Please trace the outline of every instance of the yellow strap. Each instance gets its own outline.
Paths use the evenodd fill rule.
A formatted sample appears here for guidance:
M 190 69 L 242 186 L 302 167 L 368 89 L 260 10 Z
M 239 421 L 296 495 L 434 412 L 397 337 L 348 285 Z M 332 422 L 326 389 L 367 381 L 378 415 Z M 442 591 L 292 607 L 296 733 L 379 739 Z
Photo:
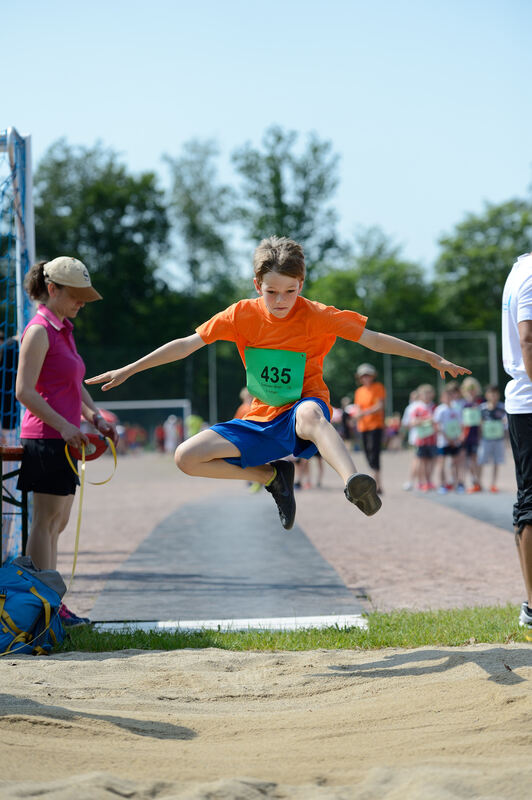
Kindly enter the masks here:
M 65 443 L 65 451 L 68 462 L 75 473 L 80 479 L 80 488 L 75 542 L 73 564 L 70 578 L 66 593 L 67 594 L 71 587 L 76 569 L 81 525 L 85 478 L 86 461 L 85 456 L 85 446 L 83 442 L 81 449 L 82 454 L 81 469 L 81 474 L 78 473 L 71 459 L 68 447 Z M 116 450 L 113 442 L 109 437 L 105 437 L 113 455 L 114 463 L 114 467 L 113 472 L 110 477 L 103 481 L 99 482 L 88 482 L 94 485 L 103 485 L 111 480 L 116 470 L 117 462 Z
M 45 614 L 45 627 L 43 633 L 47 630 L 50 624 L 51 616 L 51 607 L 48 601 L 42 596 L 38 593 L 33 585 L 30 589 L 30 593 L 34 594 L 42 603 L 44 608 Z
M 92 485 L 103 485 L 110 481 L 114 475 L 117 465 L 117 456 L 115 447 L 113 441 L 109 437 L 105 437 L 113 455 L 114 463 L 113 473 L 105 480 L 98 482 L 88 481 Z M 81 477 L 76 469 L 70 455 L 67 443 L 65 445 L 65 453 L 68 462 L 77 477 Z M 82 442 L 82 463 L 85 463 L 85 444 Z

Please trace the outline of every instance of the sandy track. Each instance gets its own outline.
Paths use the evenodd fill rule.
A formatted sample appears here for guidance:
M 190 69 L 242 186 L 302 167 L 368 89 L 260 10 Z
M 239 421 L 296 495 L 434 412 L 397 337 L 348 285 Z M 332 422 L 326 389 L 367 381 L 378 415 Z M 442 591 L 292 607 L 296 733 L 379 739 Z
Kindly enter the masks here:
M 40 792 L 55 798 L 151 797 L 170 798 L 362 798 L 366 800 L 477 798 L 522 798 L 529 795 L 532 776 L 530 761 L 532 698 L 528 685 L 532 676 L 532 648 L 515 644 L 506 646 L 477 645 L 459 648 L 425 648 L 407 651 L 327 651 L 296 653 L 234 653 L 211 649 L 162 653 L 130 651 L 111 655 L 68 654 L 44 660 L 24 657 L 1 660 L 0 669 L 2 689 L 0 722 L 3 747 L 1 797 L 28 797 Z

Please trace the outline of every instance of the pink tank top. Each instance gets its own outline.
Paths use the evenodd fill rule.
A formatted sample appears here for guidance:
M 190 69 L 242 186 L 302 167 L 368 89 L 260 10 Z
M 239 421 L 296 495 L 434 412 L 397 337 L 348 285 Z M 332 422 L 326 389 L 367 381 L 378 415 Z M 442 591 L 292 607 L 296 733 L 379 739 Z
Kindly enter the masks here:
M 22 339 L 31 325 L 42 325 L 47 331 L 49 346 L 35 387 L 37 391 L 48 403 L 52 408 L 69 422 L 79 427 L 81 422 L 82 401 L 81 396 L 82 381 L 85 374 L 84 362 L 77 352 L 73 335 L 73 323 L 66 318 L 62 322 L 45 306 L 41 304 L 36 314 L 30 321 L 23 332 Z M 54 439 L 61 439 L 60 432 L 45 423 L 28 409 L 26 409 L 21 426 L 21 438 L 35 439 L 39 438 Z

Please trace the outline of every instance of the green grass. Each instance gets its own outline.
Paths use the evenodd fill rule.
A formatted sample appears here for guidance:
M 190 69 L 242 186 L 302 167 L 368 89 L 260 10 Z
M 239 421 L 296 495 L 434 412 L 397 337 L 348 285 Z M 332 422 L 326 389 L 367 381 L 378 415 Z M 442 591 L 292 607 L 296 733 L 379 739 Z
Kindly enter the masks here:
M 207 631 L 174 633 L 130 631 L 126 633 L 97 632 L 90 626 L 71 630 L 59 652 L 106 652 L 129 649 L 152 650 L 169 650 L 214 647 L 227 650 L 251 651 L 334 649 L 412 648 L 423 646 L 458 646 L 471 643 L 495 643 L 526 642 L 524 631 L 518 627 L 519 607 L 511 605 L 503 607 L 485 607 L 425 612 L 398 611 L 389 613 L 372 613 L 368 615 L 369 630 L 333 627 L 286 632 L 256 631 L 236 632 Z

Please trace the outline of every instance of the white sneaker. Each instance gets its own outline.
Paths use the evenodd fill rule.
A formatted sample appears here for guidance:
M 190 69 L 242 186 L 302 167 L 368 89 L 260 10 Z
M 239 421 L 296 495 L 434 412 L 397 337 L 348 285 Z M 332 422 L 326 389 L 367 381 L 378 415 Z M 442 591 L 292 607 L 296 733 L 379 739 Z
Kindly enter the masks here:
M 412 491 L 413 489 L 414 488 L 412 483 L 411 482 L 407 482 L 403 484 L 402 489 L 405 491 Z
M 521 627 L 532 628 L 532 617 L 529 613 L 527 602 L 523 602 L 521 608 L 519 619 L 519 626 Z

